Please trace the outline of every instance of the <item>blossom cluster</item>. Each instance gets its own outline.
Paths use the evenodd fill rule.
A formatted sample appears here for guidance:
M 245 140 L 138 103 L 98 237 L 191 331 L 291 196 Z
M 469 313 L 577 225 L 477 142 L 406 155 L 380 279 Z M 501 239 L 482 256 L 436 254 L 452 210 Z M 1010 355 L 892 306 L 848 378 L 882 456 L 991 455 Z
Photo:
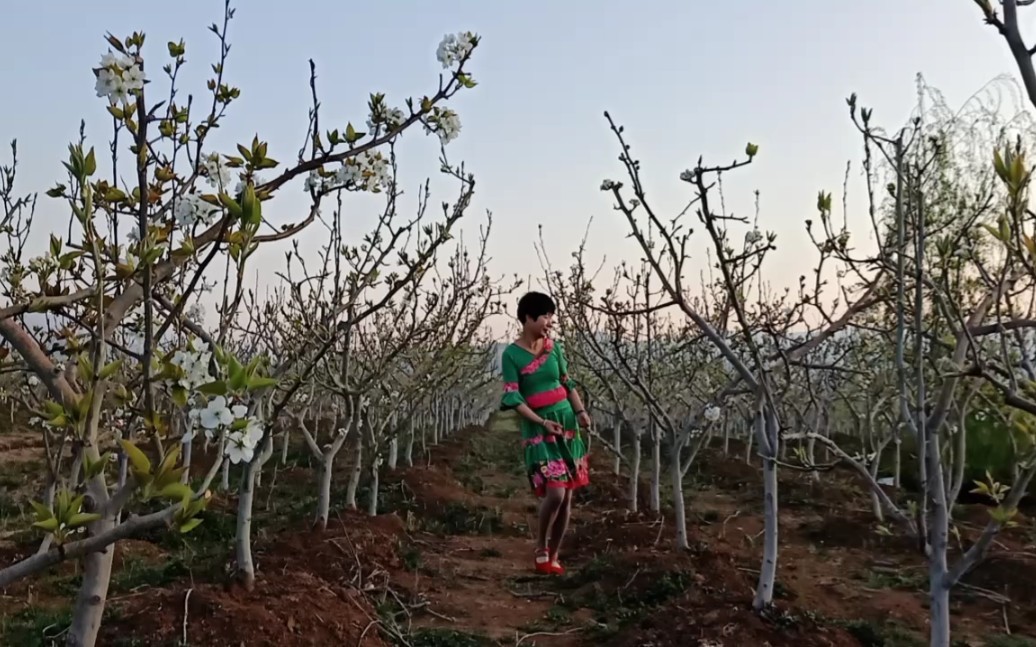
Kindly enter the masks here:
M 387 188 L 391 183 L 391 168 L 388 160 L 380 152 L 364 151 L 358 155 L 346 159 L 339 168 L 330 174 L 316 170 L 311 172 L 304 183 L 306 191 L 326 192 L 340 188 L 356 190 L 372 190 Z
M 373 133 L 383 126 L 386 133 L 399 128 L 406 120 L 406 115 L 400 108 L 388 107 L 379 102 L 374 104 L 366 122 L 367 128 Z
M 460 132 L 461 128 L 460 118 L 456 112 L 450 109 L 436 107 L 428 117 L 425 124 L 426 132 L 430 134 L 434 133 L 438 135 L 443 145 L 447 144 L 456 139 Z
M 113 104 L 127 103 L 132 93 L 143 89 L 146 80 L 141 65 L 133 57 L 115 54 L 110 51 L 102 57 L 99 68 L 95 70 L 96 79 L 95 90 L 98 97 L 106 98 Z
M 171 362 L 184 373 L 177 380 L 177 384 L 193 394 L 190 399 L 191 406 L 188 415 L 191 426 L 182 438 L 183 442 L 190 442 L 193 438 L 195 430 L 200 426 L 209 441 L 226 434 L 226 445 L 225 454 L 233 464 L 252 461 L 255 450 L 262 438 L 264 429 L 261 420 L 253 415 L 249 415 L 247 406 L 221 395 L 209 399 L 202 408 L 198 406 L 197 388 L 215 380 L 209 371 L 213 353 L 209 350 L 187 351 L 180 350 L 175 353 Z
M 217 207 L 202 200 L 200 194 L 194 193 L 186 193 L 178 199 L 175 206 L 174 213 L 177 225 L 183 227 L 192 227 L 199 223 L 205 226 L 211 225 L 219 211 Z
M 250 462 L 254 455 L 255 450 L 263 436 L 264 429 L 260 420 L 255 416 L 248 416 L 248 407 L 239 403 L 234 403 L 223 396 L 216 396 L 208 402 L 203 409 L 192 409 L 190 413 L 192 421 L 196 421 L 203 428 L 207 438 L 212 439 L 218 434 L 225 432 L 227 441 L 225 453 L 232 463 Z
M 477 36 L 473 33 L 469 31 L 452 34 L 448 34 L 444 36 L 437 49 L 436 56 L 444 69 L 449 68 L 458 63 L 469 55 L 477 43 Z
M 231 171 L 224 161 L 218 153 L 212 153 L 205 156 L 200 160 L 199 169 L 206 178 L 210 186 L 214 188 L 223 190 L 229 186 L 231 178 Z

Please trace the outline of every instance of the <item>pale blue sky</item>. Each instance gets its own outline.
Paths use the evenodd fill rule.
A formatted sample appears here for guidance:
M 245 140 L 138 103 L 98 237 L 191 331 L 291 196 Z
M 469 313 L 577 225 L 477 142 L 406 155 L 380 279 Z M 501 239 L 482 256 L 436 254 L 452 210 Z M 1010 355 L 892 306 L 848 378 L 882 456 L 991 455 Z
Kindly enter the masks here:
M 1002 40 L 982 23 L 972 0 L 822 0 L 678 2 L 674 0 L 475 2 L 361 2 L 241 0 L 231 30 L 232 49 L 227 78 L 244 91 L 218 141 L 226 151 L 258 130 L 276 157 L 289 162 L 301 144 L 308 104 L 307 59 L 316 59 L 325 123 L 365 122 L 368 92 L 385 91 L 392 102 L 434 90 L 440 68 L 433 55 L 442 34 L 470 28 L 484 37 L 471 68 L 480 85 L 454 102 L 464 126 L 460 138 L 450 146 L 452 160 L 464 160 L 479 182 L 474 219 L 488 208 L 495 214 L 494 267 L 498 272 L 538 273 L 539 267 L 532 245 L 537 223 L 546 224 L 554 259 L 565 263 L 592 215 L 591 251 L 615 261 L 629 250 L 625 227 L 598 188 L 604 177 L 621 178 L 617 149 L 601 115 L 606 108 L 625 125 L 660 205 L 677 206 L 686 190 L 676 177 L 701 154 L 718 162 L 740 153 L 749 139 L 762 147 L 758 163 L 729 185 L 729 202 L 742 209 L 750 208 L 752 188 L 762 191 L 761 225 L 779 232 L 780 252 L 766 273 L 773 282 L 785 284 L 809 267 L 801 221 L 812 216 L 818 188 L 840 192 L 846 159 L 858 159 L 859 143 L 846 116 L 845 97 L 855 90 L 883 125 L 900 126 L 914 104 L 915 74 L 920 72 L 956 105 L 998 74 L 1015 72 Z M 105 50 L 104 32 L 146 31 L 153 54 L 163 58 L 166 40 L 186 39 L 188 63 L 184 89 L 198 93 L 217 48 L 207 25 L 220 19 L 222 1 L 187 0 L 176 4 L 118 0 L 34 3 L 8 2 L 0 26 L 0 80 L 7 91 L 0 107 L 0 140 L 20 139 L 23 188 L 45 190 L 61 172 L 60 161 L 83 116 L 94 139 L 107 134 L 103 101 L 94 97 L 91 69 Z M 435 142 L 411 135 L 402 142 L 403 179 L 411 185 L 437 169 Z M 300 189 L 274 207 L 288 219 L 303 202 Z M 357 232 L 369 219 L 374 203 L 357 200 Z M 39 226 L 63 223 L 65 216 L 44 206 Z

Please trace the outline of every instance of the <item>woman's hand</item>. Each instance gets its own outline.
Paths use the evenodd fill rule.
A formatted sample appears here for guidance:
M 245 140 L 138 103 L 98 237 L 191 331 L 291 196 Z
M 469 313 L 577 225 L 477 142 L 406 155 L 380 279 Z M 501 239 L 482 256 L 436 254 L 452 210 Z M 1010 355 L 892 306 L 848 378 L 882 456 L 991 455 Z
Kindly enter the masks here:
M 563 435 L 564 431 L 562 425 L 554 421 L 548 420 L 543 420 L 542 426 L 546 429 L 549 434 L 556 435 Z
M 592 419 L 586 411 L 581 411 L 577 416 L 578 421 L 580 428 L 585 429 L 589 429 L 592 424 Z

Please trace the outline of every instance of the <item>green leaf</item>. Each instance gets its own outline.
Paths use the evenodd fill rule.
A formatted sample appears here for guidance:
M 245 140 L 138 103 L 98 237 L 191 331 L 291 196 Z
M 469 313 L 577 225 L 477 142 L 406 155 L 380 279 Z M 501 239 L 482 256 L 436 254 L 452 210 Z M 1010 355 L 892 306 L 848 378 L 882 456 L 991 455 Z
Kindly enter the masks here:
M 201 393 L 212 396 L 225 396 L 228 391 L 227 385 L 223 380 L 218 380 L 198 386 L 196 390 Z
M 167 452 L 156 472 L 160 475 L 164 474 L 173 468 L 180 455 L 181 449 L 181 445 L 177 445 Z
M 147 456 L 134 444 L 130 441 L 126 439 L 120 439 L 120 444 L 128 459 L 133 468 L 134 472 L 141 475 L 150 474 L 151 468 L 151 463 Z
M 70 517 L 67 522 L 67 526 L 74 528 L 80 527 L 101 519 L 101 515 L 96 513 L 77 513 Z
M 39 528 L 47 532 L 54 532 L 59 527 L 59 522 L 57 518 L 53 517 L 42 521 L 38 521 L 32 524 L 33 527 Z
M 354 143 L 366 135 L 366 133 L 362 132 L 357 132 L 353 126 L 350 121 L 347 125 L 345 136 L 345 140 L 349 145 Z
M 86 157 L 85 162 L 85 166 L 84 170 L 87 177 L 92 176 L 96 172 L 97 166 L 95 154 L 94 149 L 91 147 Z
M 120 358 L 102 367 L 99 376 L 101 380 L 107 379 L 116 374 L 123 364 L 124 360 Z
M 172 398 L 175 404 L 179 407 L 186 407 L 188 400 L 188 395 L 187 390 L 179 386 L 174 386 L 171 391 Z
M 94 375 L 92 363 L 86 353 L 80 353 L 77 360 L 77 366 L 80 379 L 85 383 L 91 383 Z
M 249 380 L 247 387 L 250 390 L 256 390 L 275 386 L 280 383 L 276 378 L 270 377 L 254 377 Z
M 43 521 L 54 517 L 54 516 L 50 509 L 41 503 L 31 500 L 29 502 L 36 514 L 37 521 Z
M 158 493 L 159 496 L 165 499 L 172 500 L 183 500 L 189 497 L 193 497 L 193 490 L 187 485 L 179 482 L 167 485 L 161 489 Z
M 197 518 L 190 519 L 180 526 L 179 530 L 182 535 L 188 533 L 202 523 L 202 519 Z

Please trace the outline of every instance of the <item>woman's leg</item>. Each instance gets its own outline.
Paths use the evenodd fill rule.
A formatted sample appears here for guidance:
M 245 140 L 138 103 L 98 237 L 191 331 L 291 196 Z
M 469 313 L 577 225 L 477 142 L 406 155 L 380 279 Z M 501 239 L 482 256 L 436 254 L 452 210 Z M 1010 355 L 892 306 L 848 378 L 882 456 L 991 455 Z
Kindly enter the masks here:
M 538 538 L 537 549 L 543 551 L 548 550 L 548 539 L 551 535 L 552 526 L 555 526 L 560 511 L 564 506 L 565 498 L 568 491 L 564 489 L 548 487 L 542 500 L 539 509 Z
M 564 493 L 562 501 L 551 529 L 549 552 L 552 561 L 557 561 L 563 539 L 567 531 L 571 514 L 572 498 L 574 490 L 567 489 L 565 490 L 558 490 Z

